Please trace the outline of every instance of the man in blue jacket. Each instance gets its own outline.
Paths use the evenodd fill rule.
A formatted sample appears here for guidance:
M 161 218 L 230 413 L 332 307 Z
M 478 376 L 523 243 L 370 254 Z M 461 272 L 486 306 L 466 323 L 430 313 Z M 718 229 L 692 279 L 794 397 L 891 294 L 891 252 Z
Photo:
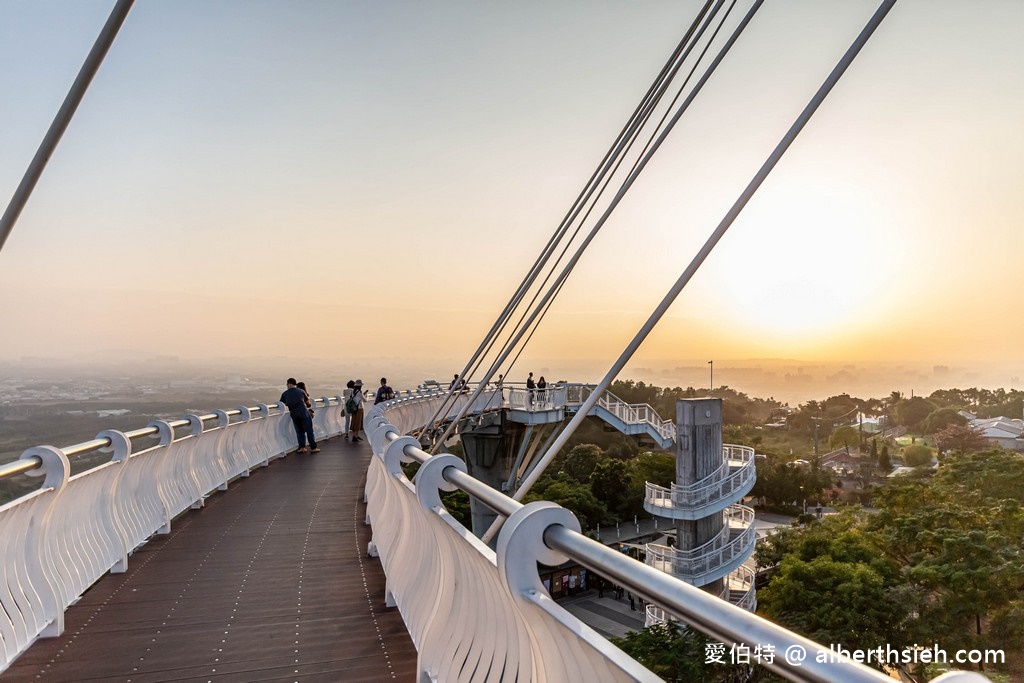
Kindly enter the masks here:
M 375 397 L 374 405 L 390 400 L 395 399 L 395 393 L 391 387 L 387 383 L 387 379 L 382 377 L 380 381 L 381 386 L 377 390 Z
M 287 388 L 280 397 L 280 401 L 287 406 L 296 431 L 298 443 L 298 453 L 304 453 L 309 452 L 316 453 L 320 452 L 314 434 L 312 420 L 306 405 L 306 395 L 304 391 L 298 388 L 295 378 L 288 378 L 287 383 Z M 310 448 L 306 447 L 307 436 Z

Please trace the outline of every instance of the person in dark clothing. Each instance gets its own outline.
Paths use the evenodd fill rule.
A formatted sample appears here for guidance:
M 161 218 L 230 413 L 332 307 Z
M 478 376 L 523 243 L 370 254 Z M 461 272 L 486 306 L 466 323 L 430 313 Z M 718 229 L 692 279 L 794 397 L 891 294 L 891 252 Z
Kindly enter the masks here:
M 387 383 L 387 379 L 382 377 L 380 381 L 381 386 L 377 390 L 375 397 L 374 405 L 390 400 L 395 399 L 395 392 Z
M 304 393 L 306 398 L 305 400 L 306 406 L 311 418 L 313 418 L 315 414 L 311 397 L 309 392 L 304 382 L 300 381 L 295 384 Z
M 306 404 L 307 398 L 307 393 L 298 387 L 295 378 L 288 378 L 287 383 L 287 388 L 280 397 L 280 401 L 287 406 L 297 434 L 298 448 L 297 452 L 302 453 L 309 452 L 316 453 L 320 451 L 317 445 L 313 430 L 312 419 Z M 309 448 L 305 445 L 308 437 Z

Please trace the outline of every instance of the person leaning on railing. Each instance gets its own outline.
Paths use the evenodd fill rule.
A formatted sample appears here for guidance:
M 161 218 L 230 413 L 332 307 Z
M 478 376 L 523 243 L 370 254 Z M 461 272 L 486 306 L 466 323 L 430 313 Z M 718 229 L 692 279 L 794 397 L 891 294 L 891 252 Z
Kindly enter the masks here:
M 307 404 L 307 395 L 305 391 L 299 388 L 294 378 L 287 378 L 287 388 L 280 397 L 280 401 L 287 406 L 296 431 L 298 446 L 297 452 L 302 453 L 309 452 L 316 453 L 320 451 L 316 441 L 313 429 L 312 420 Z M 306 445 L 307 437 L 309 442 L 309 449 Z

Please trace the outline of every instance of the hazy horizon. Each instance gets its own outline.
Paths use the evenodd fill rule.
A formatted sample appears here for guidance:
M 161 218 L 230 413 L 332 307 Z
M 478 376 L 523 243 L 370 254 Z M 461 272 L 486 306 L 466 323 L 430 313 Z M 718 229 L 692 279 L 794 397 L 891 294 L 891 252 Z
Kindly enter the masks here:
M 340 392 L 348 379 L 361 379 L 372 388 L 383 375 L 398 389 L 409 389 L 429 379 L 445 382 L 457 371 L 455 358 L 414 362 L 402 357 L 367 357 L 344 360 L 312 357 L 196 358 L 151 357 L 135 352 L 112 352 L 107 359 L 40 358 L 0 359 L 0 372 L 5 368 L 21 376 L 34 375 L 51 379 L 102 376 L 136 376 L 180 383 L 209 381 L 227 377 L 263 382 L 272 394 L 288 375 L 309 379 L 314 396 Z M 950 366 L 909 362 L 889 363 L 817 362 L 794 359 L 714 359 L 714 387 L 726 386 L 758 398 L 771 398 L 794 405 L 843 393 L 863 398 L 884 398 L 895 390 L 907 395 L 928 395 L 938 389 L 961 388 L 1024 389 L 1024 367 L 1011 372 L 998 365 Z M 710 379 L 708 362 L 694 359 L 649 359 L 628 365 L 618 377 L 665 387 L 706 388 Z M 599 360 L 553 359 L 514 370 L 509 377 L 510 382 L 525 381 L 526 372 L 547 376 L 548 381 L 596 382 L 607 369 Z

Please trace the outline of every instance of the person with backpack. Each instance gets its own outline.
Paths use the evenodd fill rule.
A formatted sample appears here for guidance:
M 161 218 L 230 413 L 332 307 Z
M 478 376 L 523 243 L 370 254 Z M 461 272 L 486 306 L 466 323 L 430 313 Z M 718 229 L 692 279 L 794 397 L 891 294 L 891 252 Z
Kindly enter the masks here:
M 307 393 L 299 388 L 294 378 L 288 378 L 287 387 L 280 397 L 280 401 L 286 405 L 296 431 L 298 446 L 297 453 L 304 453 L 309 452 L 316 453 L 320 452 L 314 434 L 312 420 L 307 405 Z M 309 448 L 306 447 L 308 437 Z
M 377 390 L 375 397 L 374 405 L 390 400 L 395 399 L 395 393 L 391 387 L 387 385 L 387 378 L 382 377 L 380 381 L 381 386 Z
M 349 434 L 351 442 L 360 442 L 362 439 L 359 434 L 363 426 L 363 419 L 364 415 L 363 406 L 364 397 L 362 388 L 363 384 L 361 378 L 354 381 L 352 396 L 346 402 L 346 412 L 351 414 L 351 422 Z

